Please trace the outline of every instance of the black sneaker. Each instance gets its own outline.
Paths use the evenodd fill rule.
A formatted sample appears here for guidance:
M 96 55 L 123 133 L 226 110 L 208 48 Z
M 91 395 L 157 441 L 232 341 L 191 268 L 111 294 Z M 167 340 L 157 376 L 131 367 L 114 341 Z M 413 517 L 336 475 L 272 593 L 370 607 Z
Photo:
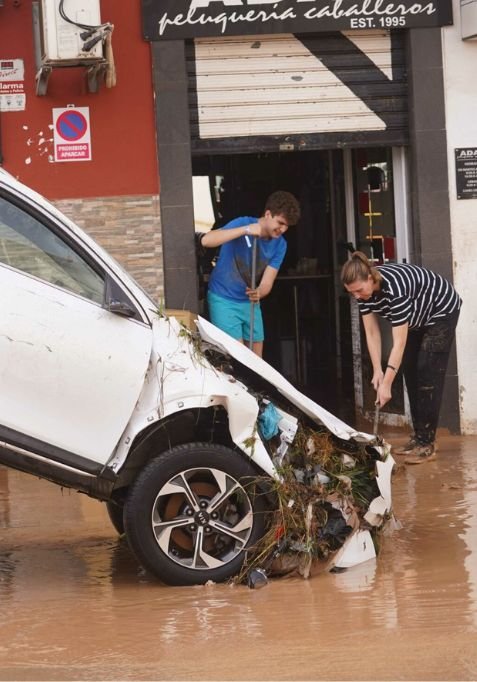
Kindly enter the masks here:
M 424 444 L 416 445 L 412 452 L 411 451 L 407 457 L 406 455 L 405 463 L 410 465 L 419 464 L 436 459 L 436 453 L 435 448 L 433 443 L 429 444 Z
M 412 435 L 407 442 L 403 445 L 394 449 L 392 449 L 392 453 L 398 455 L 405 455 L 410 454 L 419 443 L 415 435 Z

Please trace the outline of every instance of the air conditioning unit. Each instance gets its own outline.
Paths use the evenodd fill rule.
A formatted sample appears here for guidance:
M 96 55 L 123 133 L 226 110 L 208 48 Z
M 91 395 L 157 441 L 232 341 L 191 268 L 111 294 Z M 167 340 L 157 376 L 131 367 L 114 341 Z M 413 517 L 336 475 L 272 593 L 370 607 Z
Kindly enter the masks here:
M 45 0 L 41 0 L 40 13 L 40 27 L 41 59 L 43 63 L 51 64 L 68 62 L 74 64 L 91 63 L 103 57 L 102 41 L 100 40 L 88 50 L 88 41 L 92 36 L 82 38 L 80 34 L 85 33 L 85 26 L 99 27 L 101 24 L 99 0 Z M 63 13 L 61 17 L 60 7 Z

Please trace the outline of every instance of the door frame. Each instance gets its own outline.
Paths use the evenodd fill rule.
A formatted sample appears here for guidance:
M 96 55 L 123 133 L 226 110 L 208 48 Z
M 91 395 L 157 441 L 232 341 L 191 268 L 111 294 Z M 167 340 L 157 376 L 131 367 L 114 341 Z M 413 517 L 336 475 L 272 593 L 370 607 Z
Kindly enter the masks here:
M 403 147 L 392 147 L 392 159 L 394 206 L 396 233 L 396 253 L 398 262 L 409 262 L 411 255 L 410 247 L 412 243 L 411 234 L 411 211 L 409 169 L 407 149 Z M 362 366 L 362 354 L 367 352 L 366 348 L 362 348 L 359 312 L 357 308 L 350 300 L 351 310 L 351 323 L 355 401 L 356 408 L 365 418 L 372 418 L 372 414 L 367 414 L 364 407 L 364 400 Z M 346 224 L 347 241 L 355 245 L 357 231 L 356 227 L 352 161 L 352 149 L 346 148 L 343 152 L 343 159 L 345 186 Z M 410 422 L 410 408 L 406 390 L 404 390 L 404 414 L 390 413 L 381 412 L 381 421 L 387 425 L 402 426 Z

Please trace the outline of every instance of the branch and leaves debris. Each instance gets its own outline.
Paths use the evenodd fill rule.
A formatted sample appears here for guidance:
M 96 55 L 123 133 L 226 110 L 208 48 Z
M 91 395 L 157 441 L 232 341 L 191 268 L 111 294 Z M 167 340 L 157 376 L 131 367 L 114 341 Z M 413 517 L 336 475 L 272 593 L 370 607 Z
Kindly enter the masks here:
M 379 529 L 369 527 L 363 519 L 371 501 L 380 494 L 376 479 L 376 461 L 381 457 L 374 447 L 364 443 L 341 441 L 327 431 L 321 431 L 300 425 L 295 438 L 288 451 L 286 460 L 279 469 L 280 479 L 273 480 L 271 493 L 276 502 L 268 526 L 268 531 L 257 544 L 250 549 L 236 582 L 245 582 L 250 573 L 257 569 L 265 571 L 267 575 L 282 575 L 295 571 L 307 579 L 313 570 L 322 570 L 328 566 L 349 535 L 360 528 L 370 529 L 376 546 Z

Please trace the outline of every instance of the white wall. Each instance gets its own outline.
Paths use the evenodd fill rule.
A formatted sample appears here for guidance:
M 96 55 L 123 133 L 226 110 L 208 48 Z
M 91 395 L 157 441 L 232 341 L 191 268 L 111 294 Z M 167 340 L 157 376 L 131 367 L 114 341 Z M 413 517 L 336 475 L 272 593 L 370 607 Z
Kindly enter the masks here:
M 444 81 L 447 133 L 452 243 L 455 285 L 464 302 L 457 330 L 457 352 L 460 393 L 461 424 L 463 433 L 477 433 L 477 290 L 476 286 L 477 266 L 477 199 L 457 199 L 454 149 L 462 147 L 477 147 L 477 39 L 462 41 L 461 32 L 460 1 L 453 0 L 454 25 L 442 29 L 444 69 Z

